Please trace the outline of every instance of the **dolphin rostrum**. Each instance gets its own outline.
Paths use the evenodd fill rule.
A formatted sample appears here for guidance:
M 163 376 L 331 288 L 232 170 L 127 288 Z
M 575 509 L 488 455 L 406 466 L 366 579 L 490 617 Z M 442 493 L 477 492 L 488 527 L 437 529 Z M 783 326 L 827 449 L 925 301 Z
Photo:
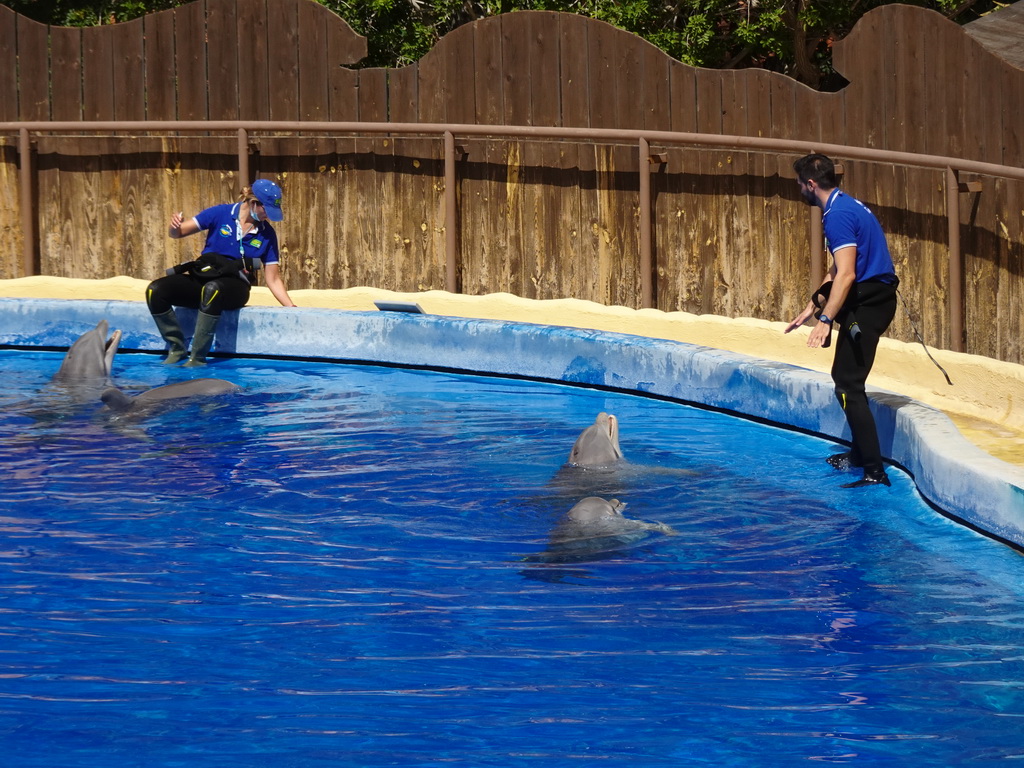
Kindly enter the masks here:
M 238 391 L 240 387 L 226 380 L 213 378 L 200 378 L 156 387 L 142 392 L 135 396 L 131 396 L 114 387 L 106 389 L 100 396 L 101 401 L 114 411 L 122 412 L 142 410 L 161 402 L 199 396 L 209 396 Z
M 617 417 L 601 411 L 596 418 L 593 424 L 583 430 L 575 442 L 569 455 L 568 462 L 571 466 L 590 467 L 611 466 L 622 459 L 623 455 L 619 445 L 619 430 Z

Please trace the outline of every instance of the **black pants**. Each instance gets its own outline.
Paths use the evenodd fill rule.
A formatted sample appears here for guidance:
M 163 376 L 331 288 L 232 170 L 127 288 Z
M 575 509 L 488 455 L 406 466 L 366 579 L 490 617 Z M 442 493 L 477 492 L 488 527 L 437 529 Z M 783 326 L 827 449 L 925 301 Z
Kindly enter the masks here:
M 226 276 L 204 282 L 187 273 L 166 276 L 153 281 L 148 287 L 146 293 L 147 303 L 152 314 L 161 314 L 176 306 L 198 309 L 207 314 L 218 316 L 222 311 L 239 309 L 245 306 L 249 298 L 251 287 L 247 280 L 237 276 Z
M 866 472 L 882 470 L 883 466 L 877 430 L 865 391 L 865 383 L 873 364 L 879 340 L 891 323 L 896 311 L 897 285 L 869 281 L 854 284 L 846 303 L 835 319 L 842 325 L 836 344 L 831 374 L 835 385 L 836 396 L 844 410 L 852 435 L 851 461 L 863 466 Z M 850 332 L 850 325 L 855 320 L 861 333 L 855 341 Z

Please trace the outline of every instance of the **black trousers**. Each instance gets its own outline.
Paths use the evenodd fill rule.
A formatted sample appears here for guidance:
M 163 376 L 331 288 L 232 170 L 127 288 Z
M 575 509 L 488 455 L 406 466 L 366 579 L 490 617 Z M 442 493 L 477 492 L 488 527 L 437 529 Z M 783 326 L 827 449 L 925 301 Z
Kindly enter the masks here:
M 895 314 L 898 285 L 867 281 L 853 284 L 847 301 L 835 319 L 841 324 L 835 349 L 831 374 L 835 385 L 836 396 L 843 408 L 852 436 L 851 461 L 863 466 L 866 472 L 882 470 L 883 466 L 876 424 L 865 391 L 865 383 L 873 365 L 879 340 L 889 326 Z M 854 340 L 850 327 L 855 321 L 860 335 Z
M 248 281 L 237 276 L 225 276 L 204 282 L 187 273 L 182 273 L 163 277 L 151 282 L 146 291 L 146 298 L 151 314 L 161 314 L 177 306 L 198 309 L 207 314 L 218 316 L 222 311 L 239 309 L 245 306 L 249 299 L 251 287 Z

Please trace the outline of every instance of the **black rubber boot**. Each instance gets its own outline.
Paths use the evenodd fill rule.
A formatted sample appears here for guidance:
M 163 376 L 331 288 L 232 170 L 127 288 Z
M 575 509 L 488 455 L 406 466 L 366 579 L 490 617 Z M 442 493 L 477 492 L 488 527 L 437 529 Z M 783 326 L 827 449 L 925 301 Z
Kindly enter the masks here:
M 200 311 L 197 316 L 195 330 L 192 341 L 192 347 L 190 359 L 183 367 L 198 367 L 206 364 L 206 357 L 212 345 L 217 325 L 219 321 L 219 315 L 210 315 Z
M 862 480 L 841 485 L 840 488 L 857 488 L 878 485 L 891 486 L 891 483 L 884 469 L 865 470 Z
M 826 462 L 835 469 L 843 471 L 853 468 L 859 468 L 863 466 L 861 462 L 854 456 L 851 451 L 834 454 L 826 458 Z
M 162 338 L 168 345 L 168 349 L 164 364 L 175 364 L 184 358 L 187 353 L 184 335 L 173 308 L 163 313 L 152 315 L 155 323 Z

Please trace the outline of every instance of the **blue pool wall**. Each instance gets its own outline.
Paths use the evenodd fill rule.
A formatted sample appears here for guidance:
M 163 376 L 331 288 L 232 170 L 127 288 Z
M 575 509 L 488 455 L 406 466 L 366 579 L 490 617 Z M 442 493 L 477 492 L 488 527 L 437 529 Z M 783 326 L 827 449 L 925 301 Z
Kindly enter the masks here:
M 213 353 L 348 361 L 455 370 L 593 386 L 669 398 L 719 409 L 842 440 L 850 439 L 845 419 L 834 397 L 831 379 L 826 374 L 703 346 L 617 333 L 554 326 L 403 313 L 251 307 L 223 314 Z M 989 534 L 1024 548 L 1024 469 L 996 459 L 964 439 L 946 415 L 932 407 L 888 391 L 869 389 L 884 455 L 907 470 L 926 499 L 945 512 Z M 65 348 L 103 319 L 122 332 L 121 350 L 162 351 L 164 346 L 142 302 L 33 299 L 0 299 L 0 346 Z M 196 313 L 181 310 L 182 325 L 189 335 Z M 215 375 L 216 367 L 207 367 L 200 375 Z M 871 488 L 850 493 L 882 492 Z

